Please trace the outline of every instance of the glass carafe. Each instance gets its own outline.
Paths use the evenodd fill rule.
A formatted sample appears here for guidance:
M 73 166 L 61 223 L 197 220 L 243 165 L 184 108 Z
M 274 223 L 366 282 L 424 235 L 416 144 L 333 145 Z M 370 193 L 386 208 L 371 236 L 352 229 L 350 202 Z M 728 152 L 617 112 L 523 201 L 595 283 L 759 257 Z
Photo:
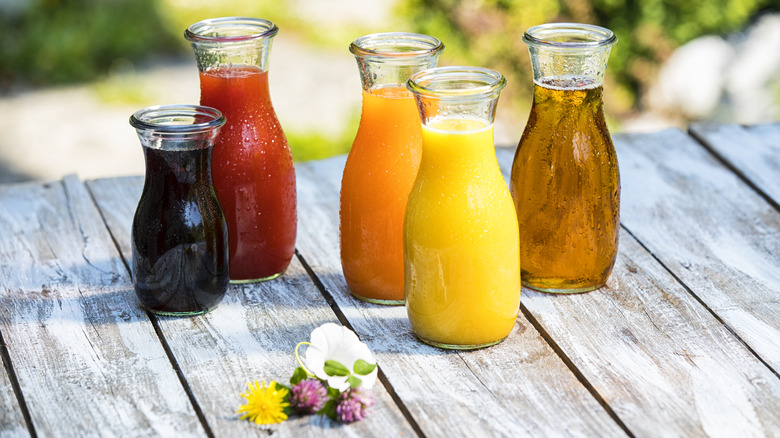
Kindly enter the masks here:
M 249 282 L 275 278 L 288 267 L 294 252 L 297 225 L 295 172 L 292 157 L 287 141 L 271 103 L 268 80 L 268 58 L 272 41 L 278 30 L 274 24 L 266 20 L 252 18 L 229 17 L 204 20 L 189 27 L 185 34 L 194 49 L 200 74 L 201 104 L 217 108 L 225 115 L 227 122 L 214 147 L 213 162 L 214 185 L 229 225 L 231 282 Z
M 340 221 L 341 257 L 344 276 L 352 294 L 360 299 L 381 304 L 404 304 L 403 245 L 402 230 L 407 198 L 417 173 L 421 154 L 421 133 L 420 122 L 413 96 L 406 88 L 406 82 L 412 74 L 436 65 L 438 57 L 443 48 L 441 42 L 433 37 L 410 33 L 381 33 L 360 37 L 351 44 L 350 50 L 356 57 L 362 79 L 363 103 L 360 124 L 343 173 L 340 201 Z
M 167 315 L 194 315 L 209 311 L 223 299 L 229 280 L 227 226 L 212 185 L 211 170 L 211 158 L 214 139 L 225 122 L 221 113 L 213 108 L 189 105 L 169 105 L 145 108 L 131 115 L 130 122 L 136 130 L 144 151 L 146 170 L 144 186 L 132 225 L 132 266 L 134 289 L 143 307 L 155 313 Z
M 604 117 L 602 101 L 602 86 L 609 52 L 617 37 L 608 29 L 590 25 L 564 23 L 542 25 L 530 28 L 522 37 L 529 47 L 534 77 L 534 96 L 532 109 L 513 161 L 510 186 L 519 222 L 523 285 L 537 290 L 556 293 L 569 293 L 589 291 L 604 286 L 615 261 L 618 243 L 620 184 L 616 153 Z
M 405 289 L 407 311 L 413 330 L 422 341 L 438 347 L 454 349 L 472 349 L 497 344 L 509 334 L 516 320 L 521 293 L 518 226 L 512 200 L 496 159 L 493 132 L 493 125 L 498 97 L 506 82 L 501 74 L 493 70 L 474 67 L 446 67 L 426 70 L 411 77 L 408 88 L 415 94 L 422 121 L 423 152 L 418 174 L 409 196 L 404 226 Z

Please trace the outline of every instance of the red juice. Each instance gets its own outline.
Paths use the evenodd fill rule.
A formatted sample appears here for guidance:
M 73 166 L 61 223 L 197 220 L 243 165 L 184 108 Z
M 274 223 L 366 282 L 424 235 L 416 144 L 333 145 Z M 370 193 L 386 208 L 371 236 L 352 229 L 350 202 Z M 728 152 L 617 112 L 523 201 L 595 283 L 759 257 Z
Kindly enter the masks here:
M 212 167 L 214 187 L 228 223 L 231 280 L 240 282 L 273 278 L 282 273 L 288 266 L 294 253 L 297 223 L 295 174 L 292 156 L 286 139 L 273 108 L 269 93 L 267 72 L 253 66 L 211 69 L 200 73 L 201 91 L 201 104 L 219 109 L 227 119 L 214 146 Z

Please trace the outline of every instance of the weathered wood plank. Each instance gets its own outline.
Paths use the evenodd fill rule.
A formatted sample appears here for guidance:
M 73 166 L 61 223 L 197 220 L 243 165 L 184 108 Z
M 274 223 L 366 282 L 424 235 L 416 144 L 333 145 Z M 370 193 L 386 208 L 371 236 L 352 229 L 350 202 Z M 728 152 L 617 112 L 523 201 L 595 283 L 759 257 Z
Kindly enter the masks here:
M 345 427 L 320 416 L 291 419 L 279 425 L 260 427 L 246 421 L 239 421 L 235 411 L 244 400 L 238 395 L 246 390 L 246 382 L 265 379 L 286 383 L 296 365 L 293 353 L 296 343 L 307 340 L 312 330 L 324 322 L 338 322 L 335 315 L 298 260 L 294 259 L 286 274 L 276 280 L 253 285 L 231 286 L 225 298 L 215 310 L 203 316 L 188 318 L 159 318 L 160 327 L 215 436 L 229 437 L 255 435 L 261 430 L 281 436 L 413 436 L 414 432 L 386 390 L 379 384 L 374 390 L 376 401 L 373 414 L 363 421 Z M 130 259 L 130 231 L 133 214 L 139 198 L 142 185 L 141 177 L 90 181 L 88 185 L 114 237 L 126 258 Z
M 715 124 L 696 124 L 690 127 L 691 133 L 732 166 L 746 178 L 756 187 L 773 200 L 776 207 L 780 204 L 780 122 L 747 126 Z
M 422 344 L 412 334 L 404 307 L 387 307 L 368 304 L 351 297 L 342 275 L 339 255 L 338 212 L 338 196 L 344 157 L 297 165 L 299 204 L 299 251 L 355 330 L 377 355 L 382 369 L 396 393 L 415 419 L 422 431 L 429 436 L 620 436 L 623 432 L 522 315 L 507 340 L 497 346 L 472 352 L 447 352 Z
M 22 411 L 15 394 L 7 371 L 5 366 L 0 366 L 0 408 L 0 438 L 23 437 L 29 437 L 30 433 L 27 428 Z
M 650 135 L 616 136 L 623 189 L 620 222 L 650 250 L 653 254 L 777 373 L 780 369 L 780 247 L 780 214 L 762 198 L 689 136 L 675 129 Z
M 203 436 L 204 432 L 147 316 L 135 304 L 129 277 L 94 205 L 82 184 L 73 176 L 61 182 L 0 186 L 0 258 L 0 327 L 37 434 L 41 436 L 121 436 L 125 434 Z
M 776 436 L 780 431 L 780 402 L 776 396 L 780 391 L 780 380 L 741 343 L 628 233 L 621 232 L 618 258 L 607 287 L 587 294 L 564 296 L 554 296 L 531 291 L 525 294 L 523 303 L 590 382 L 634 433 L 643 436 L 669 435 Z M 655 181 L 635 175 L 635 167 L 645 163 L 639 158 L 629 163 L 620 161 L 623 184 L 621 221 L 626 220 L 625 204 L 645 204 L 645 195 L 640 189 Z M 673 160 L 677 155 L 658 150 L 671 142 L 654 134 L 655 140 L 636 146 L 659 161 Z M 513 157 L 513 150 L 498 150 L 499 161 L 508 176 Z M 620 158 L 627 148 L 624 136 L 616 136 Z M 627 172 L 637 184 L 625 184 Z M 694 172 L 686 176 L 694 181 L 702 178 Z

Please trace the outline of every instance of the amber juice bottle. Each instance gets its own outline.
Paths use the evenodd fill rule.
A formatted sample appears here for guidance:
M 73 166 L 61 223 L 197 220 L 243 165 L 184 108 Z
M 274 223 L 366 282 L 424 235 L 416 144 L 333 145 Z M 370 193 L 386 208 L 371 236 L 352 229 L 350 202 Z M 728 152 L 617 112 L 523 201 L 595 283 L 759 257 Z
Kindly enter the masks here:
M 554 24 L 533 27 L 523 36 L 530 50 L 534 72 L 534 100 L 529 119 L 514 158 L 510 186 L 518 217 L 520 236 L 521 274 L 524 285 L 544 292 L 564 293 L 585 292 L 605 285 L 615 261 L 618 243 L 620 184 L 616 153 L 605 122 L 602 101 L 602 82 L 609 50 L 616 40 L 611 31 L 600 27 L 575 24 Z

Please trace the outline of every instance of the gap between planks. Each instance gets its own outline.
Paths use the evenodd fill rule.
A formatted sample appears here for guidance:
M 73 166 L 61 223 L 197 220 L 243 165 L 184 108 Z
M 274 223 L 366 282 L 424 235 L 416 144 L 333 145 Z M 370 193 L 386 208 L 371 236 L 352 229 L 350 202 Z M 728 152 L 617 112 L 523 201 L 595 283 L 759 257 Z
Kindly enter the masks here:
M 28 406 L 22 391 L 12 363 L 10 355 L 8 351 L 6 343 L 3 337 L 2 330 L 0 330 L 0 357 L 2 357 L 2 361 L 17 400 L 21 412 L 31 438 L 36 438 L 37 435 Z
M 780 370 L 776 369 L 756 351 L 712 308 L 690 287 L 659 257 L 621 221 L 620 226 L 638 242 L 656 262 L 674 278 L 676 282 L 704 308 L 756 358 L 776 376 L 780 379 Z M 735 165 L 716 150 L 703 134 L 689 126 L 685 132 L 693 141 L 714 157 L 716 161 L 733 173 L 751 189 L 772 206 L 776 211 L 780 211 L 780 207 L 771 196 L 760 188 Z
M 635 438 L 635 436 L 623 421 L 619 417 L 603 397 L 576 366 L 573 362 L 537 319 L 527 308 L 521 299 L 520 310 L 526 318 L 537 331 L 540 335 L 578 380 L 602 407 L 617 425 L 631 438 Z
M 572 373 L 609 415 L 612 420 L 631 438 L 636 437 L 609 405 L 601 395 L 582 373 L 521 301 L 519 309 L 544 340 Z M 296 255 L 315 284 L 320 292 L 336 314 L 340 322 L 354 332 L 353 328 L 346 317 L 338 306 L 334 298 L 301 254 L 296 250 Z M 379 377 L 385 387 L 407 420 L 420 437 L 424 438 L 425 434 L 404 403 L 397 395 L 389 381 L 380 368 Z M 459 351 L 454 351 L 458 355 L 462 358 Z
M 620 225 L 663 269 L 671 275 L 676 282 L 710 314 L 741 344 L 761 363 L 765 366 L 776 376 L 780 378 L 780 370 L 776 369 L 753 348 L 712 308 L 690 287 L 658 256 L 621 220 Z M 767 193 L 762 190 L 740 170 L 728 160 L 715 150 L 707 139 L 689 127 L 686 133 L 694 142 L 702 147 L 708 152 L 721 164 L 734 174 L 774 208 L 780 212 L 780 207 Z M 557 347 L 552 339 L 548 339 L 549 335 L 539 326 L 538 330 L 552 347 L 558 352 Z M 538 323 L 529 311 L 528 318 L 536 327 Z M 559 354 L 566 364 L 569 365 L 565 353 L 561 352 Z M 579 379 L 580 375 L 571 365 L 570 367 Z M 590 385 L 583 380 L 583 384 L 590 389 Z M 601 397 L 595 397 L 601 402 Z M 606 410 L 612 414 L 612 409 Z
M 296 256 L 315 285 L 336 316 L 340 323 L 351 330 L 357 335 L 354 329 L 345 316 L 330 293 L 305 259 L 296 248 L 295 253 Z M 396 393 L 380 366 L 378 373 L 378 377 L 392 399 L 396 404 L 403 415 L 417 435 L 422 438 L 426 437 L 421 428 L 405 404 Z
M 776 376 L 780 379 L 780 374 L 765 360 L 734 330 L 703 300 L 668 266 L 639 239 L 626 225 L 621 222 L 620 225 L 661 267 L 672 276 L 677 283 L 703 307 L 708 312 L 738 341 L 760 362 L 765 366 Z
M 188 398 L 199 421 L 204 429 L 205 433 L 208 438 L 216 438 L 186 378 L 171 349 L 169 344 L 160 327 L 157 316 L 148 310 L 144 309 L 160 342 L 162 347 Z M 103 223 L 120 258 L 131 278 L 132 278 L 132 272 L 129 262 L 126 258 L 114 234 L 106 221 L 103 211 L 99 206 L 92 189 L 86 184 L 82 182 Z
M 780 205 L 767 193 L 760 188 L 749 178 L 741 170 L 725 157 L 719 153 L 703 135 L 694 130 L 689 127 L 686 132 L 693 139 L 712 155 L 714 158 L 731 171 L 741 180 L 746 184 L 767 202 L 776 210 L 780 212 Z

